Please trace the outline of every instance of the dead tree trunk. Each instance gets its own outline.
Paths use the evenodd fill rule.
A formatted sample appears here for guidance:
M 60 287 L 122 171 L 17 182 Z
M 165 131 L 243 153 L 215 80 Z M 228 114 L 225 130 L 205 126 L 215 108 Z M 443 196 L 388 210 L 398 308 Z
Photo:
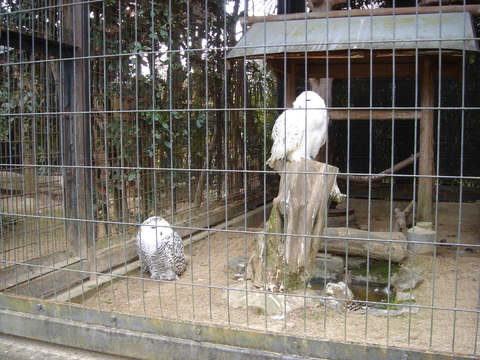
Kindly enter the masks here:
M 331 253 L 344 255 L 348 253 L 348 256 L 357 256 L 385 261 L 390 261 L 398 263 L 404 260 L 408 254 L 406 237 L 400 232 L 370 232 L 352 228 L 339 227 L 337 228 L 327 228 L 325 232 L 325 237 L 321 244 L 321 248 L 319 250 Z
M 338 168 L 311 160 L 301 160 L 286 164 L 287 173 L 281 175 L 279 194 L 274 200 L 271 214 L 266 227 L 267 234 L 258 234 L 257 239 L 257 247 L 250 259 L 247 269 L 247 276 L 252 282 L 253 287 L 274 291 L 284 290 L 291 291 L 297 289 L 308 280 L 312 272 L 316 255 L 321 244 L 321 239 L 315 237 L 323 234 L 327 204 L 332 187 L 336 179 Z

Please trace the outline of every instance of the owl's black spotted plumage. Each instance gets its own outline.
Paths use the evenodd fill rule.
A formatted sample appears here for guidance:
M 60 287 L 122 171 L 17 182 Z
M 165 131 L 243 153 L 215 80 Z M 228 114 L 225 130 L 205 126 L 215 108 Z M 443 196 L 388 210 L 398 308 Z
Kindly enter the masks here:
M 136 239 L 137 250 L 141 265 L 141 271 L 150 273 L 152 279 L 167 280 L 175 280 L 186 270 L 187 266 L 184 254 L 184 248 L 182 240 L 178 233 L 174 231 L 168 222 L 160 217 L 150 217 L 142 223 L 138 232 Z

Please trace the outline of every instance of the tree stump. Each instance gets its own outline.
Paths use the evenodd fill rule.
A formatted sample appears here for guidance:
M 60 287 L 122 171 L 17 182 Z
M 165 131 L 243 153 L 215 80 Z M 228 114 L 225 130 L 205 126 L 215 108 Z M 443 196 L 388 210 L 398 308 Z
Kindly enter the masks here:
M 266 234 L 259 234 L 256 238 L 257 246 L 249 261 L 247 268 L 247 278 L 252 281 L 253 287 L 272 291 L 295 290 L 306 284 L 312 272 L 315 261 L 316 255 L 321 245 L 322 239 L 315 237 L 323 234 L 327 206 L 332 187 L 336 181 L 336 175 L 338 168 L 311 160 L 302 159 L 291 163 L 287 163 L 286 169 L 287 173 L 282 174 L 278 196 L 273 201 L 273 206 L 270 217 L 266 225 Z

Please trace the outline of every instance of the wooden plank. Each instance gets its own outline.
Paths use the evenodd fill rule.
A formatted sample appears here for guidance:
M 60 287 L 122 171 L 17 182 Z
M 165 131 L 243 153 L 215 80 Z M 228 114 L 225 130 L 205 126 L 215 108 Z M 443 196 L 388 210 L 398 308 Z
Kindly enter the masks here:
M 397 15 L 420 14 L 435 14 L 442 13 L 465 12 L 469 12 L 473 15 L 480 15 L 480 5 L 464 5 L 437 6 L 419 7 L 389 8 L 383 9 L 365 9 L 343 10 L 331 11 L 324 13 L 320 12 L 298 13 L 277 15 L 259 16 L 239 18 L 240 23 L 248 25 L 259 22 L 280 21 L 311 19 L 349 17 L 372 16 L 388 16 Z
M 68 254 L 66 251 L 62 251 L 33 260 L 26 262 L 21 265 L 14 265 L 3 268 L 0 272 L 0 277 L 2 280 L 0 283 L 0 291 L 13 287 L 17 284 L 23 283 L 34 279 L 44 274 L 52 272 L 54 269 L 50 268 L 62 268 L 69 264 L 73 264 L 79 262 L 80 258 L 68 258 Z
M 24 190 L 24 178 L 23 174 L 17 173 L 12 171 L 8 171 L 2 170 L 0 173 L 0 189 L 7 191 L 11 191 L 20 192 Z M 42 192 L 54 192 L 59 195 L 61 194 L 63 180 L 61 176 L 49 176 L 35 175 L 35 190 Z
M 42 274 L 37 276 L 33 279 L 28 280 L 10 287 L 4 292 L 11 293 L 18 295 L 24 295 L 33 297 L 42 298 L 63 290 L 76 284 L 89 277 L 89 274 L 79 270 L 85 270 L 85 266 L 81 261 L 77 261 L 74 263 L 69 263 L 69 264 L 57 269 L 49 269 L 45 268 L 42 270 Z

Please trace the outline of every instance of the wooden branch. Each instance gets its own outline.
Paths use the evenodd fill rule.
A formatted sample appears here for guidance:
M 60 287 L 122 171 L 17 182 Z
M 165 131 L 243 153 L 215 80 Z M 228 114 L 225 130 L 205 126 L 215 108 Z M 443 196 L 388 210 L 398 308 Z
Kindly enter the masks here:
M 394 211 L 397 220 L 394 229 L 395 232 L 400 232 L 407 227 L 407 221 L 408 217 L 411 213 L 413 211 L 413 207 L 415 203 L 413 200 L 412 200 L 405 210 L 401 211 L 399 208 L 395 208 Z
M 376 175 L 368 176 L 354 176 L 342 174 L 337 175 L 336 177 L 344 180 L 348 180 L 352 182 L 358 182 L 365 183 L 377 181 L 390 174 L 394 173 L 403 168 L 413 163 L 415 159 L 419 157 L 419 153 L 415 154 L 417 155 L 412 155 L 408 158 L 395 165 L 391 168 L 385 170 Z
M 238 18 L 241 24 L 251 25 L 251 24 L 260 22 L 279 21 L 300 20 L 309 19 L 328 18 L 349 17 L 372 16 L 387 16 L 396 15 L 419 14 L 436 14 L 440 13 L 469 12 L 473 15 L 480 15 L 480 5 L 452 5 L 448 6 L 438 6 L 416 7 L 395 8 L 377 9 L 362 9 L 346 10 L 330 11 L 325 13 L 321 12 L 299 13 L 276 15 L 245 17 Z

